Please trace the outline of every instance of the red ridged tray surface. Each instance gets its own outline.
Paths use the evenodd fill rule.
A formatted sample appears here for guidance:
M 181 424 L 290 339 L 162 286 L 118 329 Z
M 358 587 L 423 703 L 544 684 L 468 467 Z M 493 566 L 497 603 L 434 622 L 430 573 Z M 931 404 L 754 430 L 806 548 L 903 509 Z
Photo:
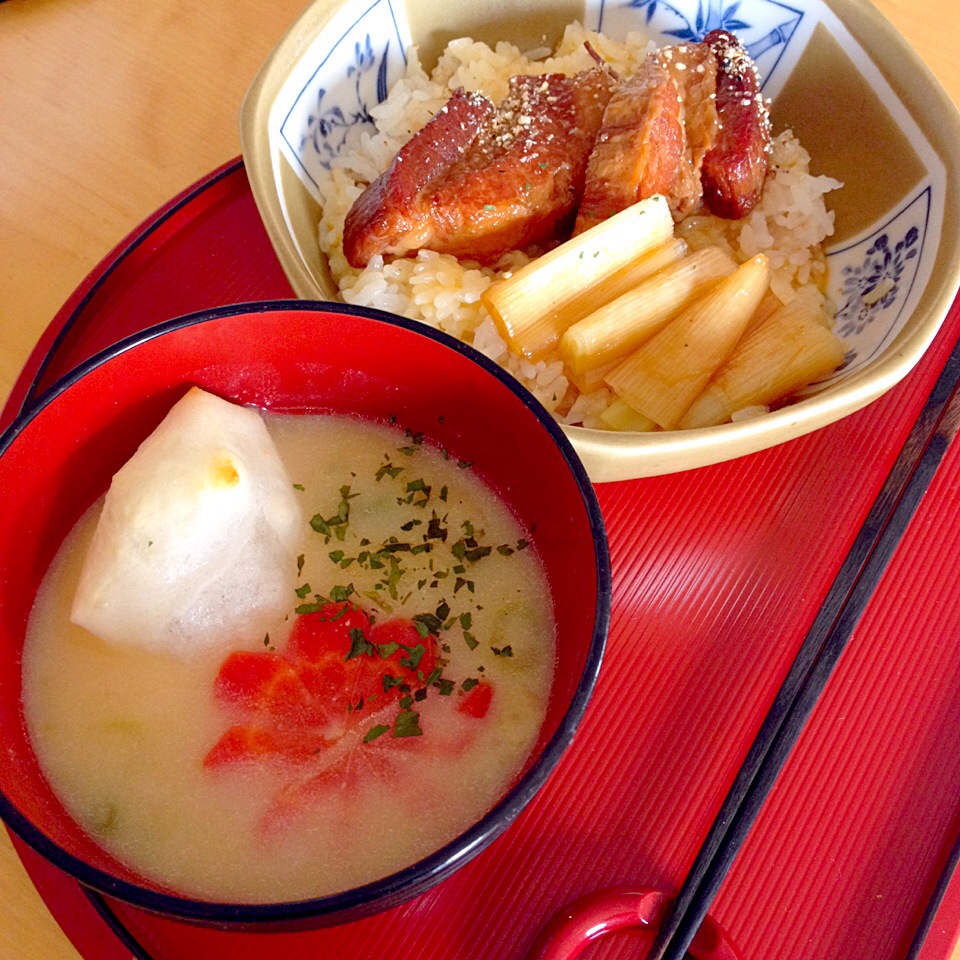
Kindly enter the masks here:
M 207 930 L 175 924 L 111 901 L 121 922 L 154 960 L 265 957 L 281 948 L 284 958 L 521 959 L 538 929 L 562 904 L 601 887 L 631 885 L 679 889 L 789 667 L 960 334 L 960 308 L 955 305 L 923 362 L 904 382 L 867 409 L 805 438 L 737 461 L 670 476 L 600 486 L 598 493 L 609 533 L 614 577 L 613 620 L 599 686 L 573 748 L 543 791 L 507 833 L 467 867 L 422 897 L 383 915 L 330 930 L 272 936 Z M 711 909 L 747 960 L 897 960 L 907 956 L 921 916 L 960 829 L 960 642 L 960 596 L 954 586 L 960 555 L 960 449 L 953 443 L 905 534 L 844 655 Z M 172 316 L 221 304 L 292 296 L 260 223 L 242 165 L 233 162 L 170 203 L 109 255 L 54 319 L 19 380 L 4 417 L 88 356 L 116 339 Z M 51 910 L 86 960 L 117 960 L 130 957 L 77 886 L 17 842 L 25 865 Z M 960 900 L 954 883 L 923 946 L 922 960 L 948 957 L 960 925 Z M 640 934 L 619 934 L 587 950 L 589 960 L 619 960 L 644 954 Z

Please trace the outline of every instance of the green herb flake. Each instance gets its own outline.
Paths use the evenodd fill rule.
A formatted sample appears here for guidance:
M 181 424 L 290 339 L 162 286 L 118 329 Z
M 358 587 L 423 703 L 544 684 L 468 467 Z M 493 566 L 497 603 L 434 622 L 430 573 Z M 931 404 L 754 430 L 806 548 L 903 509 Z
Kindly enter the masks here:
M 309 521 L 311 527 L 315 532 L 320 533 L 328 537 L 332 536 L 332 530 L 326 519 L 320 514 L 315 514 Z
M 508 645 L 502 648 L 491 648 L 495 656 L 502 657 L 512 657 L 513 655 L 512 647 Z
M 408 655 L 400 660 L 400 665 L 409 670 L 413 671 L 417 669 L 425 653 L 425 648 L 422 644 L 418 644 L 412 648 L 406 648 L 408 651 Z
M 417 630 L 421 637 L 425 638 L 429 634 L 436 636 L 442 628 L 442 619 L 431 613 L 415 614 L 412 619 Z
M 384 476 L 388 476 L 392 479 L 395 479 L 402 472 L 403 468 L 401 467 L 396 467 L 389 461 L 379 468 L 375 475 L 375 479 L 379 482 Z
M 394 722 L 393 733 L 394 738 L 400 738 L 420 736 L 424 733 L 419 725 L 420 717 L 418 713 L 412 710 L 406 709 L 402 709 L 398 714 Z
M 363 742 L 365 743 L 369 743 L 391 730 L 389 726 L 378 724 L 373 727 L 364 735 Z
M 443 525 L 443 521 L 434 510 L 428 523 L 426 532 L 423 537 L 427 540 L 437 540 L 441 542 L 445 542 L 449 532 L 447 527 Z
M 372 656 L 376 655 L 376 649 L 372 643 L 368 640 L 363 630 L 356 628 L 351 628 L 350 633 L 350 638 L 351 644 L 350 649 L 344 660 L 350 660 L 362 656 Z
M 324 608 L 325 604 L 323 601 L 318 601 L 301 604 L 295 607 L 295 613 L 298 615 L 306 615 L 319 612 Z

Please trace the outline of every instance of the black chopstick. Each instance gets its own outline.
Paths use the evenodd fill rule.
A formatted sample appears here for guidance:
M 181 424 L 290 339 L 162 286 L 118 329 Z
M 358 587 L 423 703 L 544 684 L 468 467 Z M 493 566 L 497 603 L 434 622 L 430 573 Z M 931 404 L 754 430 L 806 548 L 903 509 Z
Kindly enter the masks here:
M 904 960 L 918 960 L 919 956 L 938 910 L 960 862 L 960 835 L 954 842 L 947 860 L 940 874 L 936 885 L 927 903 L 922 917 L 912 940 L 910 948 Z
M 683 958 L 851 636 L 960 425 L 960 344 L 956 345 L 870 511 L 788 673 L 657 936 L 646 960 L 679 960 Z

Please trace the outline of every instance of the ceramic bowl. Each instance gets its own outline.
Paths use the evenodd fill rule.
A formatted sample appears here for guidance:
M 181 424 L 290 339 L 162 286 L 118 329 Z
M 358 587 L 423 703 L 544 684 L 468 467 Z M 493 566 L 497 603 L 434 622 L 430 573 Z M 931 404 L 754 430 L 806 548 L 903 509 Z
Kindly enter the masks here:
M 908 373 L 936 334 L 960 284 L 960 121 L 952 103 L 905 41 L 867 0 L 724 0 L 706 5 L 700 0 L 526 0 L 520 3 L 475 4 L 450 0 L 441 7 L 394 0 L 315 0 L 289 30 L 254 80 L 240 112 L 242 148 L 255 199 L 278 257 L 298 297 L 339 298 L 317 240 L 319 209 L 316 177 L 337 152 L 349 127 L 369 123 L 369 112 L 403 70 L 407 48 L 416 43 L 428 69 L 449 40 L 463 35 L 492 43 L 507 39 L 523 49 L 556 42 L 565 24 L 575 19 L 616 39 L 640 30 L 660 44 L 698 38 L 718 26 L 736 31 L 759 66 L 776 131 L 790 127 L 813 157 L 813 172 L 842 180 L 844 188 L 827 196 L 835 215 L 835 232 L 828 238 L 829 292 L 838 309 L 835 329 L 844 341 L 847 356 L 840 370 L 787 406 L 751 420 L 702 429 L 641 434 L 564 427 L 595 482 L 673 472 L 734 458 L 789 440 L 841 418 L 877 398 Z
M 597 678 L 609 623 L 611 586 L 606 538 L 594 491 L 575 452 L 541 406 L 484 357 L 450 337 L 402 319 L 359 309 L 293 301 L 223 308 L 171 321 L 124 341 L 88 361 L 45 393 L 0 436 L 0 486 L 5 492 L 0 509 L 0 715 L 5 747 L 0 758 L 0 815 L 21 838 L 66 873 L 102 893 L 171 917 L 215 925 L 296 927 L 338 923 L 395 905 L 443 879 L 491 843 L 532 799 L 571 742 Z M 67 532 L 173 404 L 193 384 L 231 400 L 278 411 L 349 413 L 386 423 L 388 417 L 472 464 L 535 535 L 551 588 L 558 628 L 557 665 L 545 723 L 528 764 L 500 801 L 463 834 L 417 864 L 362 887 L 303 902 L 254 905 L 201 902 L 155 885 L 114 860 L 75 824 L 49 788 L 29 742 L 22 714 L 20 661 L 26 623 L 41 578 Z M 502 436 L 487 429 L 489 419 L 513 425 Z

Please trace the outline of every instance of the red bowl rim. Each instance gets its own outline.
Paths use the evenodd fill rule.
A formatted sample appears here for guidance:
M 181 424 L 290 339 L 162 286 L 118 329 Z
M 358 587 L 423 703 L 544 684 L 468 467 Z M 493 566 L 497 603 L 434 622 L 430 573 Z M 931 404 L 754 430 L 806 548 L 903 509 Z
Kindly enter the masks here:
M 386 877 L 333 895 L 288 902 L 247 904 L 206 901 L 162 892 L 119 878 L 74 856 L 42 832 L 0 790 L 0 817 L 21 840 L 68 875 L 92 889 L 148 911 L 199 924 L 241 927 L 333 925 L 348 922 L 394 907 L 436 885 L 481 852 L 513 822 L 541 788 L 575 736 L 597 682 L 609 631 L 612 591 L 609 546 L 596 492 L 575 450 L 553 417 L 525 387 L 478 350 L 433 327 L 373 308 L 308 300 L 270 300 L 235 304 L 185 314 L 125 337 L 81 363 L 24 406 L 0 436 L 0 457 L 43 409 L 94 369 L 145 342 L 206 321 L 243 314 L 294 311 L 346 314 L 396 326 L 437 342 L 477 363 L 509 390 L 530 410 L 555 442 L 578 489 L 592 535 L 597 589 L 593 630 L 583 671 L 567 710 L 554 733 L 536 759 L 503 798 L 476 823 L 429 856 Z

